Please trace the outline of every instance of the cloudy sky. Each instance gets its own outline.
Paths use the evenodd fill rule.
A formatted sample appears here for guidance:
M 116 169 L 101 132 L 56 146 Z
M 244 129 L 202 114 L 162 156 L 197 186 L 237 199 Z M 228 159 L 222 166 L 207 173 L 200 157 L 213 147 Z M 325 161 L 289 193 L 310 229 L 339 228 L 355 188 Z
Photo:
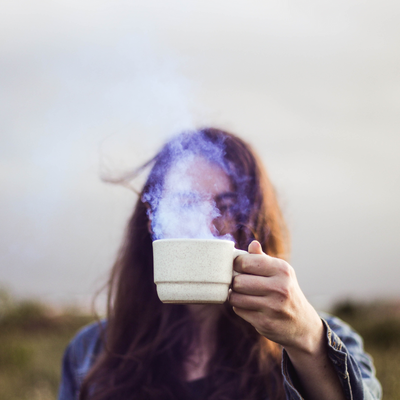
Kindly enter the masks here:
M 100 174 L 117 174 L 136 167 L 152 156 L 167 138 L 183 129 L 209 125 L 228 129 L 250 142 L 262 157 L 277 191 L 292 234 L 292 262 L 304 291 L 313 303 L 323 308 L 340 298 L 373 299 L 399 296 L 400 220 L 400 135 L 400 3 L 393 1 L 273 1 L 257 0 L 147 1 L 97 0 L 39 1 L 5 0 L 0 17 L 0 284 L 21 296 L 38 296 L 50 301 L 86 303 L 104 282 L 122 237 L 124 226 L 136 199 L 132 191 L 100 182 Z M 133 183 L 140 188 L 141 179 Z

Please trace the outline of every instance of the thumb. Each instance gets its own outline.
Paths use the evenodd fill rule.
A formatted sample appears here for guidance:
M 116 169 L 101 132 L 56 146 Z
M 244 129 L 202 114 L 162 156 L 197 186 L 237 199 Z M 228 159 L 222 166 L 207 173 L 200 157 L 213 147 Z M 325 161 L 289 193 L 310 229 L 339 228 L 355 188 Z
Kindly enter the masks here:
M 251 254 L 263 254 L 262 248 L 259 242 L 255 240 L 254 240 L 249 244 L 248 248 L 248 252 Z

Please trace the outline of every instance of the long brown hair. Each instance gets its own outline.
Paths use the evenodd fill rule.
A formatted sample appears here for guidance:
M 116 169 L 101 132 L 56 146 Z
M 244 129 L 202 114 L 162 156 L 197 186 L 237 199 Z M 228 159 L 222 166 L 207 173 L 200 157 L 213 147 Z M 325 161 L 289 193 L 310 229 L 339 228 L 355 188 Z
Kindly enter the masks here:
M 238 248 L 247 249 L 248 244 L 254 239 L 260 242 L 264 251 L 272 256 L 286 258 L 288 251 L 288 236 L 273 188 L 262 165 L 249 145 L 237 137 L 227 132 L 212 127 L 182 134 L 165 145 L 152 162 L 153 166 L 126 230 L 125 239 L 113 268 L 108 284 L 108 311 L 103 350 L 81 386 L 80 399 L 107 400 L 115 399 L 162 400 L 185 399 L 189 397 L 183 366 L 195 334 L 194 324 L 186 307 L 182 305 L 162 304 L 158 298 L 153 280 L 153 267 L 152 238 L 149 232 L 149 218 L 146 206 L 142 200 L 154 190 L 155 182 L 161 181 L 174 161 L 173 150 L 178 142 L 180 149 L 200 152 L 205 158 L 210 157 L 210 148 L 218 146 L 223 149 L 221 156 L 234 188 L 249 204 L 248 210 L 238 210 L 236 214 L 236 230 L 233 234 Z M 207 382 L 207 398 L 211 400 L 244 399 L 248 400 L 265 399 L 284 399 L 280 362 L 281 352 L 280 347 L 259 334 L 253 327 L 235 314 L 228 302 L 221 307 L 217 330 L 217 346 L 216 351 L 209 363 Z M 196 142 L 199 138 L 211 145 L 204 153 Z

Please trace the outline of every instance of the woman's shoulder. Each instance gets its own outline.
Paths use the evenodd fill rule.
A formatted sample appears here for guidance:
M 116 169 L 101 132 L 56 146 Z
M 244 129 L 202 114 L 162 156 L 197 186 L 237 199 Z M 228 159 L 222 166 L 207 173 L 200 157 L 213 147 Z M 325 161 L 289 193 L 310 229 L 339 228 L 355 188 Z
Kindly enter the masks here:
M 78 399 L 79 393 L 79 389 L 85 377 L 102 349 L 102 339 L 106 325 L 106 321 L 98 321 L 81 328 L 71 341 L 65 350 L 62 365 L 62 374 L 58 400 L 67 400 Z
M 96 321 L 82 327 L 75 335 L 71 341 L 71 345 L 77 348 L 84 348 L 92 346 L 95 342 L 99 341 L 101 336 L 105 329 L 106 325 L 106 320 L 99 320 L 101 321 Z
M 69 344 L 66 351 L 66 355 L 69 359 L 70 363 L 75 371 L 78 377 L 82 377 L 86 375 L 87 371 L 89 370 L 97 356 L 101 351 L 103 344 L 102 338 L 104 335 L 106 324 L 106 320 L 101 320 L 103 321 L 94 322 L 81 328 L 74 337 Z

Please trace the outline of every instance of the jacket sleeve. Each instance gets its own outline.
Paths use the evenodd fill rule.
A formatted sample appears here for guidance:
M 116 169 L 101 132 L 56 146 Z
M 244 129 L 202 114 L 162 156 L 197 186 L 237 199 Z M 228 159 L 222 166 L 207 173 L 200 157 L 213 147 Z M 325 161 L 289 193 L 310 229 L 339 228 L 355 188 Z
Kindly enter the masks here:
M 364 352 L 363 343 L 362 338 L 346 324 L 338 318 L 324 314 L 322 320 L 326 329 L 326 339 L 328 347 L 328 355 L 333 364 L 342 385 L 347 400 L 380 400 L 382 396 L 381 386 L 375 375 L 375 370 L 370 356 Z M 284 384 L 287 398 L 291 400 L 300 400 L 302 397 L 296 388 L 296 374 L 288 356 L 285 350 L 283 350 L 282 367 L 282 371 L 284 378 Z

